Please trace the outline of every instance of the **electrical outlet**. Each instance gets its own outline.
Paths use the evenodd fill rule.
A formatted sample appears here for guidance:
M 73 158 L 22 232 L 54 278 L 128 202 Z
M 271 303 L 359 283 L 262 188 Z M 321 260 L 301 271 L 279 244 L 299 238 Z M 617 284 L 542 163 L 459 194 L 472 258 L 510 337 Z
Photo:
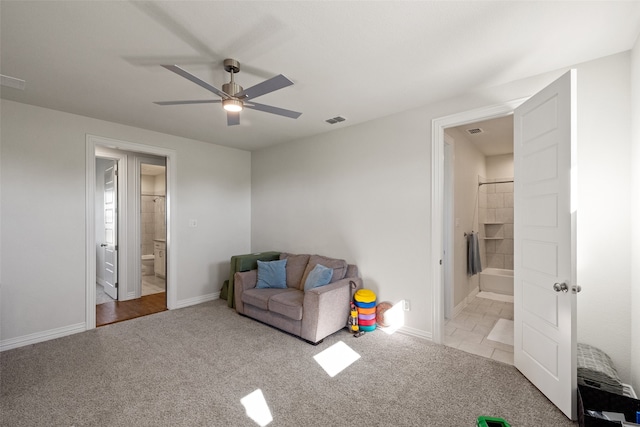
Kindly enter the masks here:
M 403 300 L 403 307 L 404 311 L 410 311 L 410 304 L 409 300 Z

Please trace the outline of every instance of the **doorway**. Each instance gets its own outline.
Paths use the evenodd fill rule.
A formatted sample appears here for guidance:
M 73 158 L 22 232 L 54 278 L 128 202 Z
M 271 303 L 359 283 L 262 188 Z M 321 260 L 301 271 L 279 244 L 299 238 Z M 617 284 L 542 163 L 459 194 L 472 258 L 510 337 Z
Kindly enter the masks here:
M 166 158 L 146 155 L 135 152 L 100 148 L 96 148 L 96 214 L 95 218 L 96 230 L 96 326 L 101 326 L 166 310 L 166 229 Z M 122 223 L 125 227 L 117 227 Z
M 432 265 L 441 267 L 432 269 L 432 281 L 434 285 L 432 289 L 432 311 L 433 331 L 432 338 L 435 343 L 443 344 L 445 335 L 445 295 L 444 270 L 448 255 L 445 252 L 445 259 L 442 258 L 444 248 L 453 246 L 453 231 L 449 233 L 451 237 L 448 243 L 444 243 L 444 234 L 445 214 L 452 216 L 452 212 L 445 212 L 445 199 L 444 195 L 445 181 L 445 170 L 444 166 L 445 152 L 445 129 L 457 126 L 461 126 L 480 121 L 493 119 L 511 115 L 517 106 L 521 105 L 527 98 L 523 98 L 497 105 L 447 116 L 433 120 L 432 125 L 432 189 L 431 193 L 432 241 L 431 251 L 432 255 Z M 453 224 L 449 229 L 453 229 Z
M 509 115 L 502 117 L 445 128 L 444 197 L 444 221 L 443 240 L 446 257 L 444 276 L 445 316 L 444 344 L 474 354 L 513 365 L 513 252 L 514 215 L 513 182 L 513 116 Z M 479 263 L 469 264 L 474 255 Z
M 176 307 L 176 265 L 175 254 L 176 230 L 175 217 L 171 215 L 176 199 L 176 153 L 172 150 L 100 137 L 87 135 L 87 241 L 86 250 L 87 270 L 86 329 L 92 329 L 101 324 L 124 320 Z M 103 242 L 103 234 L 97 231 L 103 220 L 97 213 L 103 210 L 104 195 L 97 178 L 101 173 L 99 164 L 116 162 L 119 170 L 117 192 L 118 206 L 116 240 L 117 258 L 117 297 L 97 305 L 100 286 L 97 273 L 102 263 L 98 256 L 97 250 Z M 157 227 L 158 235 L 153 234 L 154 240 L 162 243 L 162 247 L 153 248 L 158 250 L 157 274 L 155 258 L 153 264 L 153 279 L 145 278 L 145 282 L 152 282 L 153 287 L 143 286 L 142 243 L 142 233 L 151 229 L 155 232 Z M 151 226 L 143 224 L 143 182 L 153 182 L 151 202 L 157 210 L 158 223 Z M 98 306 L 112 318 L 107 322 L 103 319 L 97 322 Z M 143 165 L 152 166 L 154 175 L 142 172 Z
M 433 340 L 438 343 L 443 343 L 443 296 L 442 268 L 435 267 L 442 264 L 444 199 L 443 172 L 444 132 L 445 128 L 503 116 L 514 113 L 514 212 L 514 366 L 569 418 L 576 419 L 576 295 L 580 288 L 576 284 L 576 224 L 577 212 L 575 182 L 577 136 L 576 111 L 576 70 L 570 70 L 528 99 L 439 118 L 432 121 L 432 254 Z
M 141 274 L 141 296 L 145 296 L 160 293 L 166 294 L 166 176 L 165 159 L 138 158 L 140 173 L 140 210 Z

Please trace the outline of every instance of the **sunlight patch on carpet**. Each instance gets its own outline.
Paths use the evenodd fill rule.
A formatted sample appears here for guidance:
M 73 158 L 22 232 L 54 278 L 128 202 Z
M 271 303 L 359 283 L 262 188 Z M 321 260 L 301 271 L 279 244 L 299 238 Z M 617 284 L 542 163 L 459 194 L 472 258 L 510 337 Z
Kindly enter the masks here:
M 313 357 L 316 361 L 327 373 L 331 377 L 335 376 L 361 357 L 361 356 L 341 340 Z
M 241 399 L 241 403 L 245 408 L 247 416 L 257 423 L 259 426 L 263 427 L 267 425 L 273 420 L 271 412 L 262 392 L 260 388 Z

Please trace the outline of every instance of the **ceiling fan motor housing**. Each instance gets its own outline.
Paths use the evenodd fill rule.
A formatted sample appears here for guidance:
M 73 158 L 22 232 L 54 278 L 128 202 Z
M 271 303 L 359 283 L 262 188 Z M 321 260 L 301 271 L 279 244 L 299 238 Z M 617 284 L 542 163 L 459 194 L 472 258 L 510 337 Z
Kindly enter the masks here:
M 232 81 L 231 82 L 223 84 L 222 89 L 225 93 L 229 94 L 231 97 L 235 97 L 238 93 L 242 92 L 243 90 L 242 86 L 239 85 Z
M 224 69 L 231 74 L 231 78 L 229 83 L 223 84 L 222 90 L 226 93 L 233 97 L 237 94 L 243 91 L 242 87 L 234 82 L 233 74 L 240 72 L 240 64 L 237 60 L 233 59 L 224 59 Z

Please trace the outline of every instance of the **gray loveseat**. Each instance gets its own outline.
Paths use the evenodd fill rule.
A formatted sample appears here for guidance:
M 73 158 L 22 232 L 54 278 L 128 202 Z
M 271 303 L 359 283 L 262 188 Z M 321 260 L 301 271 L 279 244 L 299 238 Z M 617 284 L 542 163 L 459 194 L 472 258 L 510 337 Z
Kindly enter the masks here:
M 286 288 L 256 288 L 257 280 L 257 270 L 235 273 L 235 304 L 237 312 L 287 332 L 315 344 L 319 343 L 327 336 L 345 327 L 350 311 L 350 302 L 353 292 L 362 287 L 362 281 L 358 276 L 358 268 L 354 265 L 348 265 L 346 261 L 317 255 L 298 255 L 282 253 L 280 259 L 286 259 Z M 305 279 L 318 263 L 334 270 L 329 284 L 304 291 Z

